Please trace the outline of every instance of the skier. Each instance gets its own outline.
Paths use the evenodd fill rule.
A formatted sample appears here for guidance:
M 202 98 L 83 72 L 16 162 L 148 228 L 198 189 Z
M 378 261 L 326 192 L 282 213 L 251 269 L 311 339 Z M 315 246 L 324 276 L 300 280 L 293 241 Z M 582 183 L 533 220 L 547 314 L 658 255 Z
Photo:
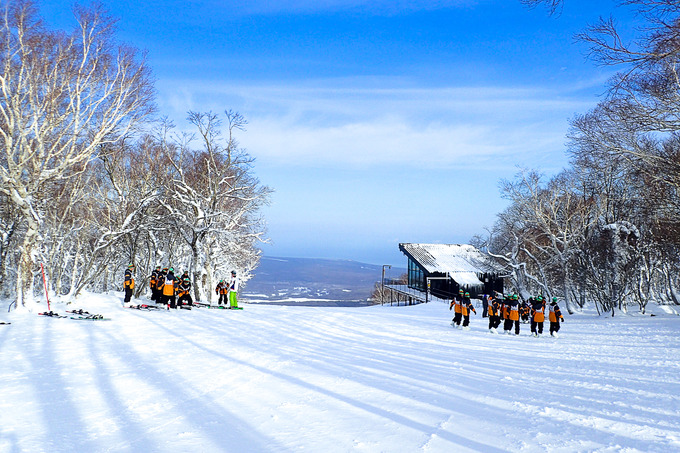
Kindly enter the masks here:
M 124 294 L 125 292 L 124 303 L 128 305 L 131 301 L 131 299 L 133 292 L 135 283 L 133 275 L 133 272 L 135 268 L 133 264 L 130 264 L 125 272 L 124 279 Z
M 520 321 L 518 295 L 513 294 L 509 302 L 509 322 L 510 323 L 506 322 L 506 330 L 509 334 L 511 332 L 513 322 L 515 327 L 515 335 L 520 335 Z
M 177 284 L 177 280 L 174 274 L 174 270 L 171 266 L 164 278 L 163 290 L 163 303 L 167 305 L 167 309 L 176 309 L 176 300 Z
M 497 333 L 497 328 L 500 324 L 500 308 L 501 310 L 500 304 L 496 298 L 489 297 L 488 311 L 489 319 L 489 331 L 492 333 Z
M 160 304 L 165 305 L 167 302 L 163 293 L 164 288 L 165 284 L 165 277 L 168 271 L 167 267 L 161 270 L 157 273 L 156 288 L 156 297 L 155 302 Z
M 177 304 L 181 307 L 186 300 L 188 306 L 193 306 L 193 300 L 190 293 L 191 283 L 188 276 L 182 279 L 179 283 L 178 288 L 178 296 Z
M 559 307 L 557 304 L 557 297 L 553 297 L 552 302 L 549 307 L 550 334 L 551 336 L 558 337 L 557 333 L 560 329 L 560 320 L 564 323 L 564 319 L 562 315 Z
M 459 295 L 454 297 L 453 301 L 451 303 L 450 308 L 451 310 L 451 304 L 454 308 L 454 317 L 451 324 L 455 327 L 460 327 L 462 316 L 462 303 L 464 292 L 461 288 L 459 291 Z
M 543 331 L 544 316 L 545 310 L 545 305 L 543 297 L 539 295 L 534 300 L 531 309 L 531 331 L 533 336 L 537 337 L 538 335 L 542 335 Z
M 215 289 L 216 294 L 219 294 L 218 305 L 221 305 L 223 301 L 224 302 L 226 307 L 227 303 L 228 287 L 224 280 L 220 280 L 218 284 Z
M 489 304 L 492 298 L 492 296 L 484 294 L 482 297 L 482 301 L 483 311 L 482 317 L 484 318 L 488 317 L 488 310 Z
M 526 301 L 522 302 L 520 305 L 520 313 L 521 321 L 526 324 L 529 320 L 530 314 L 531 313 L 530 308 L 533 304 L 535 300 L 534 298 L 529 298 L 528 302 Z
M 504 324 L 504 333 L 509 333 L 512 327 L 512 322 L 510 319 L 510 304 L 512 296 L 509 294 L 505 294 L 502 305 L 502 316 Z
M 158 279 L 161 272 L 161 266 L 156 266 L 155 270 L 151 272 L 150 280 L 151 298 L 152 301 L 158 301 L 158 288 L 157 290 Z
M 230 309 L 237 309 L 238 307 L 237 295 L 239 283 L 236 273 L 233 269 L 231 272 L 231 279 L 229 285 L 229 291 L 228 298 L 229 296 Z
M 470 295 L 467 291 L 464 295 L 461 306 L 461 308 L 463 319 L 463 323 L 462 325 L 464 330 L 469 330 L 470 315 L 470 311 L 473 311 L 476 315 L 476 311 L 470 299 Z

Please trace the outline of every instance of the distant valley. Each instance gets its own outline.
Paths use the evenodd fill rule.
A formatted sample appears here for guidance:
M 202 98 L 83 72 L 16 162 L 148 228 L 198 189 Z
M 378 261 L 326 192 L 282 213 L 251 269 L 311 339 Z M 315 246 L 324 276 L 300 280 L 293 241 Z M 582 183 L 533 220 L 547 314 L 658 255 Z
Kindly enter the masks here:
M 255 277 L 245 284 L 241 294 L 242 299 L 249 303 L 262 303 L 282 305 L 342 306 L 366 305 L 375 284 L 381 280 L 382 266 L 346 260 L 328 260 L 324 259 L 263 257 L 259 266 L 255 271 Z M 391 268 L 388 275 L 396 277 L 404 273 L 406 269 Z

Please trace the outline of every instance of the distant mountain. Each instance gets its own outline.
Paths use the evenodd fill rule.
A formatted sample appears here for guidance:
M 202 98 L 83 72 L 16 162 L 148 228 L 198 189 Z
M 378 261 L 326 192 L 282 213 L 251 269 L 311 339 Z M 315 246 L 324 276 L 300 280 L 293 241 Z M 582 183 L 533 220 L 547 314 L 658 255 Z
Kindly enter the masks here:
M 307 305 L 319 306 L 356 305 L 366 304 L 376 282 L 381 280 L 382 266 L 363 263 L 347 260 L 337 260 L 275 257 L 263 257 L 258 268 L 254 271 L 255 276 L 244 285 L 241 295 L 244 301 L 251 303 L 259 303 Z M 407 270 L 394 268 L 388 272 L 393 276 L 400 275 Z

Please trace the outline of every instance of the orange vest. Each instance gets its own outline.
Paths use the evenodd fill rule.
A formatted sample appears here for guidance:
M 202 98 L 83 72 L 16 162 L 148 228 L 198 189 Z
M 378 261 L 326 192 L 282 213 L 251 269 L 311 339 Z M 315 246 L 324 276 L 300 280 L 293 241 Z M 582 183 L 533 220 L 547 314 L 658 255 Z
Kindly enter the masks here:
M 519 321 L 520 317 L 519 316 L 519 306 L 517 305 L 515 305 L 510 307 L 509 319 L 515 321 Z
M 163 295 L 168 296 L 172 296 L 175 294 L 174 287 L 175 280 L 174 279 L 170 279 L 166 277 L 164 282 L 163 291 Z
M 545 319 L 544 313 L 545 307 L 546 306 L 542 306 L 540 310 L 533 310 L 533 320 L 536 322 L 543 323 Z

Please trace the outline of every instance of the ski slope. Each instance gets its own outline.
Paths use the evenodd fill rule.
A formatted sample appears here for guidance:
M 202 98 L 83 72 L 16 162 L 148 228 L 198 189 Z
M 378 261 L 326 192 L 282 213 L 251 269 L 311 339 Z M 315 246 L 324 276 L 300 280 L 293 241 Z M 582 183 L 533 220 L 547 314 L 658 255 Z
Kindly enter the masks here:
M 307 307 L 246 305 L 243 311 L 201 309 L 149 312 L 121 308 L 119 296 L 86 295 L 71 307 L 107 315 L 112 321 L 83 321 L 47 318 L 28 313 L 0 313 L 0 320 L 13 323 L 0 326 L 0 452 L 603 452 L 680 452 L 680 319 L 677 315 L 600 317 L 591 314 L 567 315 L 559 339 L 530 337 L 527 324 L 519 337 L 489 334 L 481 317 L 473 316 L 469 332 L 451 328 L 449 308 L 436 303 L 406 307 Z M 51 309 L 63 313 L 67 307 L 56 304 Z

